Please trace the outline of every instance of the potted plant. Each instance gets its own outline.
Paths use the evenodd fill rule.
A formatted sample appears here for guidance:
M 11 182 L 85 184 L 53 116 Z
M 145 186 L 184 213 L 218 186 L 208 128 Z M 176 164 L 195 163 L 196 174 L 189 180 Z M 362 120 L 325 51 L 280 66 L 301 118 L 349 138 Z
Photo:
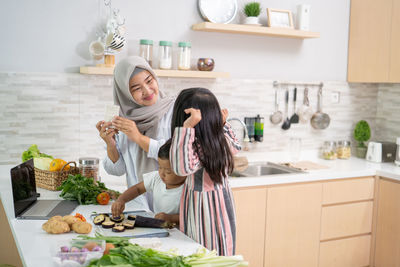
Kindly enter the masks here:
M 245 18 L 244 24 L 253 25 L 260 25 L 259 22 L 258 16 L 260 15 L 261 11 L 260 3 L 258 2 L 248 2 L 244 7 L 244 13 L 246 17 Z
M 367 146 L 363 143 L 370 139 L 371 133 L 369 125 L 365 120 L 362 120 L 357 123 L 355 128 L 354 131 L 354 138 L 358 143 L 357 147 L 356 148 L 356 156 L 360 158 L 365 158 L 367 151 Z

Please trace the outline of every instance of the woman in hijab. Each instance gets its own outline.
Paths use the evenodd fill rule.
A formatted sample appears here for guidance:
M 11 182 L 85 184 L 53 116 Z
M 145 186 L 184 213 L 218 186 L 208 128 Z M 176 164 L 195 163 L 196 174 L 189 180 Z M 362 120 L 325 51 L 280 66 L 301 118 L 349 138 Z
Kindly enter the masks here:
M 107 155 L 103 161 L 103 165 L 106 172 L 112 175 L 120 176 L 126 174 L 128 188 L 143 180 L 142 174 L 148 172 L 157 170 L 157 156 L 159 148 L 171 137 L 170 128 L 174 99 L 166 96 L 163 92 L 159 90 L 157 77 L 152 69 L 142 57 L 129 57 L 119 62 L 114 69 L 114 86 L 113 95 L 115 104 L 120 106 L 120 112 L 119 116 L 115 117 L 112 122 L 99 121 L 96 125 L 100 135 L 107 145 Z

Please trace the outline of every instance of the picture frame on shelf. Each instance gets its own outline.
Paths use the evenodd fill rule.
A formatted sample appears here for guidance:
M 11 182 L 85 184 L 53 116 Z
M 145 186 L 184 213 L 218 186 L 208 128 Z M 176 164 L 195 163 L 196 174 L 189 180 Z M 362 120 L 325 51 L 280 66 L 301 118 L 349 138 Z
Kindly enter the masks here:
M 292 12 L 288 10 L 284 10 L 278 9 L 267 8 L 268 23 L 268 27 L 274 27 L 287 28 L 294 29 L 293 21 Z

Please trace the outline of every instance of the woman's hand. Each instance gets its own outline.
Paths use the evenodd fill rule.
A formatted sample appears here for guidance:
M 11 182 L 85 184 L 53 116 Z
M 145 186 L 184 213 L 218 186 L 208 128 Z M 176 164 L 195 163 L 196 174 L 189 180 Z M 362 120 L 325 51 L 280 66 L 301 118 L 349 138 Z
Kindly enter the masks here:
M 194 128 L 201 120 L 202 119 L 201 112 L 199 109 L 190 108 L 186 109 L 183 111 L 187 114 L 190 114 L 189 118 L 187 118 L 183 124 L 183 127 L 186 128 Z
M 121 116 L 116 116 L 112 121 L 112 125 L 118 130 L 126 134 L 129 139 L 134 142 L 137 143 L 139 142 L 139 139 L 142 135 L 139 131 L 135 122 L 126 118 L 120 117 Z
M 111 208 L 112 216 L 115 217 L 120 216 L 124 210 L 125 208 L 125 202 L 124 202 L 120 200 L 116 200 L 112 205 Z
M 100 137 L 104 140 L 107 145 L 115 146 L 116 145 L 115 138 L 115 134 L 119 133 L 118 132 L 118 130 L 109 127 L 113 124 L 111 122 L 99 121 L 96 125 L 96 127 L 99 132 Z
M 228 110 L 227 109 L 223 109 L 221 110 L 222 116 L 223 125 L 225 125 L 227 117 L 228 117 Z
M 163 212 L 156 214 L 154 218 L 166 221 L 169 221 L 169 215 Z

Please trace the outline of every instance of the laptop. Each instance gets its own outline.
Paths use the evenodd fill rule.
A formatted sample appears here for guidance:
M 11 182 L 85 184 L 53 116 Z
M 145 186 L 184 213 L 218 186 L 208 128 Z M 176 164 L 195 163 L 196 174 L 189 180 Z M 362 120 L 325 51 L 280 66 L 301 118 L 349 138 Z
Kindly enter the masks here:
M 35 176 L 33 159 L 31 159 L 15 167 L 10 170 L 11 176 L 12 189 L 15 217 L 18 219 L 41 220 L 46 220 L 56 215 L 60 215 L 62 216 L 69 215 L 78 205 L 78 201 L 62 200 L 38 200 L 38 195 L 36 188 Z

